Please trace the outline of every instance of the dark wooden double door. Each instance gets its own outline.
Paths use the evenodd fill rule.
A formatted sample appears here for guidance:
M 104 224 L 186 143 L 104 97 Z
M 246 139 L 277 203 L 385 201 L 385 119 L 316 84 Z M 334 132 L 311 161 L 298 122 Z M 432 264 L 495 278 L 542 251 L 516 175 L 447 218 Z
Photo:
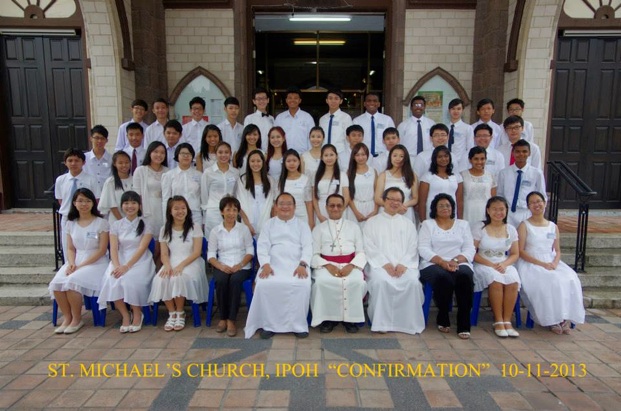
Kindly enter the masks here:
M 63 164 L 63 153 L 68 147 L 88 148 L 87 112 L 82 44 L 79 36 L 0 36 L 2 74 L 1 78 L 5 111 L 3 116 L 7 121 L 5 140 L 8 144 L 12 189 L 13 207 L 48 207 L 50 202 L 43 193 L 53 184 L 56 176 L 65 171 Z
M 590 202 L 591 206 L 597 208 L 621 208 L 621 38 L 617 37 L 588 38 L 582 37 L 559 37 L 555 70 L 555 81 L 549 149 L 549 160 L 564 160 L 597 194 Z M 564 185 L 562 194 L 563 202 L 562 207 L 571 208 L 578 206 L 573 189 Z

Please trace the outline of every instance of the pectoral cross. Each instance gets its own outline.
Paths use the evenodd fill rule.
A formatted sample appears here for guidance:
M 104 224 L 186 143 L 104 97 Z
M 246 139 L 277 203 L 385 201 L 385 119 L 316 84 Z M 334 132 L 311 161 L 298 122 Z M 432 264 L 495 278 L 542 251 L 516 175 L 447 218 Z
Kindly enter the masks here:
M 333 242 L 330 247 L 332 252 L 333 252 L 336 246 L 335 242 Z

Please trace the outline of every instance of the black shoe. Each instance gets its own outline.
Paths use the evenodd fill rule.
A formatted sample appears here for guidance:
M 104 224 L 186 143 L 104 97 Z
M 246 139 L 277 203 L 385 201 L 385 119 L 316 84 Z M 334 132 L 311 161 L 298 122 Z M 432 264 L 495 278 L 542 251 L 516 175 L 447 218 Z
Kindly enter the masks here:
M 301 332 L 297 333 L 294 333 L 295 337 L 301 339 L 306 338 L 310 335 L 309 334 L 308 332 Z
M 334 323 L 331 321 L 325 321 L 320 324 L 319 329 L 321 333 L 329 333 L 333 331 L 334 327 Z
M 275 334 L 274 332 L 265 330 L 261 330 L 260 335 L 261 339 L 268 339 L 272 338 Z
M 358 326 L 354 323 L 347 322 L 343 322 L 343 324 L 345 328 L 347 333 L 357 333 L 359 330 Z

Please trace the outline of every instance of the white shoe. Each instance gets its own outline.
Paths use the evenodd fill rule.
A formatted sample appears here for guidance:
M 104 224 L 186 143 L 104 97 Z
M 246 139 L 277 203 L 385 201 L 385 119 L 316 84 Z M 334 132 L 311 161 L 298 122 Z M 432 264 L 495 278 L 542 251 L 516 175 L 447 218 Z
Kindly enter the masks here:
M 508 325 L 512 328 L 505 328 L 505 330 L 507 333 L 508 337 L 516 338 L 519 337 L 519 332 L 518 332 L 513 328 L 511 326 L 511 322 L 504 322 L 505 325 Z
M 85 322 L 81 321 L 80 322 L 78 325 L 74 326 L 69 326 L 65 328 L 63 333 L 66 334 L 72 334 L 76 332 L 81 329 L 84 325 L 84 323 Z
M 501 325 L 502 323 L 503 327 L 505 323 L 503 322 L 497 322 L 492 324 L 493 330 L 496 335 L 497 336 L 501 338 L 505 338 L 509 336 L 509 335 L 506 329 L 495 329 L 496 324 L 497 325 Z

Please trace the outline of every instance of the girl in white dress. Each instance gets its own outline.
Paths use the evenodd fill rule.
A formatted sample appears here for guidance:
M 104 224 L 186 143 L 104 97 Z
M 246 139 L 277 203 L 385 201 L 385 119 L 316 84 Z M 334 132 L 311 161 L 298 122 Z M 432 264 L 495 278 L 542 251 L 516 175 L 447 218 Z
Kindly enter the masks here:
M 343 190 L 349 186 L 349 181 L 345 172 L 340 171 L 338 160 L 338 155 L 335 146 L 331 144 L 327 144 L 321 148 L 321 160 L 318 168 L 315 174 L 313 193 L 313 206 L 316 217 L 316 225 L 327 219 L 326 203 L 327 197 L 331 194 L 337 193 L 343 195 L 345 199 L 345 207 L 347 207 L 349 202 L 349 195 Z
M 279 181 L 283 166 L 283 153 L 287 151 L 286 136 L 284 131 L 281 127 L 277 126 L 270 129 L 268 137 L 268 146 L 266 160 L 268 174 L 276 181 Z
M 249 229 L 252 235 L 258 237 L 265 222 L 271 218 L 272 211 L 275 194 L 277 189 L 275 181 L 267 174 L 265 158 L 261 150 L 255 150 L 249 153 L 245 174 L 241 176 L 237 185 L 236 198 L 240 201 L 241 207 L 241 216 L 244 223 Z
M 193 224 L 190 208 L 185 198 L 181 196 L 174 196 L 167 203 L 166 223 L 160 232 L 161 257 L 163 266 L 153 280 L 150 294 L 148 299 L 150 304 L 163 300 L 169 312 L 169 317 L 164 327 L 165 331 L 178 331 L 183 329 L 185 325 L 185 317 L 184 306 L 186 298 L 197 304 L 206 303 L 208 296 L 208 284 L 205 269 L 205 262 L 201 255 L 203 233 L 199 225 Z
M 484 148 L 476 146 L 470 149 L 468 156 L 470 163 L 472 167 L 468 170 L 461 171 L 461 175 L 463 180 L 463 193 L 464 201 L 463 214 L 463 219 L 469 222 L 473 230 L 479 227 L 481 222 L 486 218 L 485 212 L 487 200 L 496 195 L 496 182 L 493 174 L 485 169 L 485 165 L 487 156 Z
M 511 320 L 520 285 L 520 279 L 517 271 L 512 265 L 518 260 L 519 254 L 518 235 L 514 227 L 507 224 L 508 203 L 503 197 L 495 196 L 487 201 L 485 208 L 485 220 L 478 225 L 473 231 L 474 246 L 478 249 L 474 259 L 474 291 L 478 292 L 488 287 L 489 298 L 494 318 L 493 326 L 495 334 L 499 337 L 518 337 L 519 333 L 511 326 Z
M 418 186 L 418 179 L 412 168 L 409 154 L 405 146 L 398 144 L 393 147 L 389 153 L 387 166 L 386 170 L 379 174 L 375 188 L 375 201 L 378 206 L 383 208 L 384 202 L 382 195 L 387 188 L 394 187 L 400 188 L 404 192 L 405 200 L 402 205 L 399 213 L 414 221 L 414 207 L 419 203 Z
M 222 137 L 221 130 L 216 125 L 210 124 L 204 128 L 201 141 L 200 153 L 197 153 L 196 158 L 196 168 L 199 172 L 203 172 L 203 171 L 217 162 L 216 150 L 219 143 L 222 142 Z
M 243 129 L 241 141 L 238 151 L 233 154 L 233 166 L 237 168 L 242 172 L 246 169 L 246 163 L 249 153 L 255 150 L 260 150 L 261 146 L 261 136 L 260 129 L 254 124 L 249 124 Z
M 99 295 L 101 287 L 102 276 L 109 262 L 107 251 L 109 226 L 107 221 L 103 219 L 97 208 L 95 195 L 88 188 L 78 188 L 73 196 L 70 210 L 67 217 L 68 221 L 66 226 L 67 246 L 66 262 L 59 270 L 48 286 L 51 298 L 56 300 L 63 315 L 63 323 L 53 331 L 57 334 L 71 334 L 77 332 L 84 324 L 82 320 L 82 308 L 83 294 L 90 297 Z
M 544 195 L 538 192 L 531 192 L 527 197 L 527 206 L 533 215 L 518 226 L 520 256 L 517 267 L 521 277 L 523 290 L 523 299 L 535 322 L 543 326 L 550 327 L 551 331 L 557 334 L 570 334 L 570 323 L 584 323 L 585 314 L 581 284 L 577 274 L 561 260 L 558 226 L 544 218 L 546 203 Z
M 364 227 L 364 222 L 378 213 L 378 206 L 374 199 L 376 180 L 377 182 L 377 172 L 371 167 L 367 163 L 369 156 L 369 148 L 363 143 L 357 143 L 352 150 L 349 165 L 347 173 L 349 182 L 348 193 L 350 198 L 349 209 L 347 213 L 347 218 L 352 221 L 358 223 L 361 229 Z
M 202 174 L 194 168 L 192 164 L 195 153 L 191 144 L 187 143 L 180 143 L 175 150 L 175 156 L 174 160 L 178 163 L 178 166 L 170 170 L 162 176 L 162 209 L 165 208 L 168 199 L 174 196 L 183 196 L 188 202 L 191 211 L 194 224 L 198 225 L 202 224 L 201 204 L 201 180 Z
M 133 177 L 133 189 L 141 196 L 143 214 L 152 227 L 153 231 L 157 233 L 163 225 L 162 198 L 162 189 L 161 185 L 162 175 L 168 170 L 167 165 L 167 154 L 165 145 L 158 141 L 154 141 L 148 146 L 142 166 L 138 167 L 135 171 Z M 157 246 L 156 253 L 156 259 L 159 254 Z
M 113 223 L 110 230 L 110 257 L 111 261 L 104 275 L 102 288 L 98 301 L 100 309 L 105 309 L 108 301 L 113 301 L 122 317 L 122 324 L 120 328 L 120 333 L 135 332 L 140 331 L 144 319 L 140 308 L 147 305 L 152 280 L 155 273 L 155 265 L 148 247 L 153 235 L 151 229 L 142 217 L 140 196 L 135 191 L 127 191 L 122 195 L 121 204 L 125 217 Z M 125 304 L 130 304 L 134 320 L 130 322 L 130 314 Z
M 131 162 L 130 155 L 123 151 L 118 151 L 112 155 L 112 176 L 107 178 L 104 183 L 98 207 L 102 214 L 107 216 L 108 222 L 111 224 L 116 221 L 122 219 L 124 215 L 121 209 L 121 197 L 125 191 L 133 190 L 133 178 L 130 174 Z
M 419 200 L 421 205 L 418 209 L 421 222 L 425 220 L 429 214 L 431 203 L 437 194 L 444 193 L 450 195 L 456 203 L 457 218 L 461 219 L 463 212 L 463 186 L 461 174 L 453 174 L 453 166 L 451 153 L 446 146 L 438 146 L 433 150 L 430 171 L 423 175 L 419 188 Z
M 321 151 L 325 138 L 325 134 L 323 128 L 318 126 L 316 126 L 310 129 L 309 140 L 311 149 L 301 154 L 302 166 L 302 172 L 311 178 L 311 181 L 314 181 L 314 176 L 319 166 L 321 158 Z
M 296 204 L 295 214 L 297 218 L 307 223 L 312 230 L 314 227 L 314 218 L 312 196 L 312 188 L 311 181 L 308 175 L 302 173 L 301 168 L 301 160 L 297 150 L 290 149 L 285 152 L 283 159 L 283 170 L 281 174 L 278 186 L 279 194 L 285 192 L 290 194 L 294 197 Z
M 204 229 L 206 238 L 208 238 L 211 229 L 219 224 L 222 220 L 219 209 L 220 200 L 227 195 L 233 196 L 235 194 L 237 182 L 239 178 L 239 170 L 230 165 L 231 153 L 231 146 L 226 142 L 220 142 L 216 148 L 217 163 L 205 169 L 201 178 L 201 206 L 204 216 Z

